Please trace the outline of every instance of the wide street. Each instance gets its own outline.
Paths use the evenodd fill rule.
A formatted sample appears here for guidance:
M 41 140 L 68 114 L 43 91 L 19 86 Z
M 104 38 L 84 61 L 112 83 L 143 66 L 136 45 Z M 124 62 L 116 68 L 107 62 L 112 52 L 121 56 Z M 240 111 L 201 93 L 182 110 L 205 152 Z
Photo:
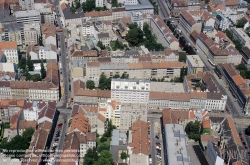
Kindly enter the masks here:
M 60 50 L 59 55 L 59 61 L 61 62 L 63 79 L 63 83 L 64 91 L 61 97 L 60 104 L 59 102 L 58 107 L 63 109 L 66 108 L 68 99 L 69 97 L 69 71 L 68 64 L 69 62 L 67 57 L 68 55 L 68 51 L 66 47 L 65 46 L 65 36 L 67 40 L 67 30 L 66 28 L 64 29 L 61 23 L 60 18 L 61 12 L 61 8 L 59 4 L 59 0 L 55 0 L 57 1 L 54 1 L 54 6 L 56 6 L 55 10 L 57 15 L 56 20 L 59 26 L 58 27 L 63 29 L 63 32 L 56 32 L 58 33 L 56 34 L 60 36 L 60 40 L 58 42 L 58 49 Z

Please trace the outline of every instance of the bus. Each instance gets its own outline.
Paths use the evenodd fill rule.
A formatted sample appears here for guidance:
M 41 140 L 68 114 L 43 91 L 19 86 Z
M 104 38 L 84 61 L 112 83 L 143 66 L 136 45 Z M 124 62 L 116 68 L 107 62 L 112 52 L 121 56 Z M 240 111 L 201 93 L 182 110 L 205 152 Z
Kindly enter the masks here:
M 212 63 L 210 59 L 208 59 L 208 61 L 214 68 L 216 66 L 213 62 Z

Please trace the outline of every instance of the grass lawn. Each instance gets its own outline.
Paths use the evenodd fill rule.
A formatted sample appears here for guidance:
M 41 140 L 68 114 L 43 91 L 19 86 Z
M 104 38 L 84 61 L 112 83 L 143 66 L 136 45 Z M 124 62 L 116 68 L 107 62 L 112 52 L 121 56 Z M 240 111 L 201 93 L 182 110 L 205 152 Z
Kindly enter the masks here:
M 210 132 L 210 129 L 206 129 L 208 128 L 202 130 L 202 134 L 208 134 L 209 136 Z
M 113 51 L 117 50 L 115 48 L 115 41 L 111 41 L 110 44 L 111 47 Z

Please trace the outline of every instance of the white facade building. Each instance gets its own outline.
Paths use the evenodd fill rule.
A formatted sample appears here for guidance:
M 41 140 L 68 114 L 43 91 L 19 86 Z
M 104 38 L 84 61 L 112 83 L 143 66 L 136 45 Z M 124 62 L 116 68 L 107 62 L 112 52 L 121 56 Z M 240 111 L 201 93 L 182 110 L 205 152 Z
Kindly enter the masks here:
M 6 62 L 10 63 L 14 63 L 18 64 L 19 59 L 18 55 L 17 46 L 17 42 L 0 42 L 0 52 L 1 50 L 3 54 L 4 54 L 6 58 Z
M 112 79 L 111 86 L 111 99 L 114 100 L 122 102 L 133 103 L 148 103 L 149 98 L 150 86 L 150 81 L 146 80 L 142 80 L 124 79 Z
M 35 8 L 34 0 L 19 0 L 19 4 L 22 8 L 22 10 L 34 10 Z
M 16 18 L 17 23 L 22 23 L 26 24 L 33 23 L 31 24 L 36 23 L 40 23 L 41 21 L 41 19 L 40 12 L 35 10 L 28 10 L 26 11 L 16 11 L 14 14 Z
M 95 6 L 98 7 L 103 7 L 104 3 L 103 4 L 103 0 L 95 0 Z
M 85 38 L 86 35 L 87 37 L 95 35 L 94 34 L 94 26 L 92 22 L 89 22 L 84 19 L 82 21 L 82 34 Z
M 39 23 L 34 23 L 30 24 L 24 24 L 24 33 L 25 45 L 36 45 L 38 43 L 37 39 L 40 34 L 40 27 Z
M 142 17 L 142 13 L 140 12 L 135 12 L 131 14 L 131 18 L 132 22 L 137 23 L 138 27 L 142 30 L 143 30 L 144 18 Z
M 40 46 L 39 51 L 39 59 L 53 60 L 57 60 L 57 55 L 56 46 L 51 44 L 50 45 Z
M 235 38 L 237 38 L 243 45 L 244 46 L 250 46 L 250 39 L 248 35 L 246 34 L 242 28 L 238 28 L 232 27 L 231 30 Z
M 118 3 L 120 3 L 124 5 L 138 5 L 138 0 L 118 0 Z

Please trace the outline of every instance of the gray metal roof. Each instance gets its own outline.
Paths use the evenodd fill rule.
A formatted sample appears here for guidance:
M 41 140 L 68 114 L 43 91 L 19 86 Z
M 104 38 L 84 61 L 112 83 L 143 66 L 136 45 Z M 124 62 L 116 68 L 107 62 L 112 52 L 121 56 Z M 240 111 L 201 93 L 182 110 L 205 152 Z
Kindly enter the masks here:
M 128 64 L 126 63 L 111 63 L 105 64 L 107 63 L 103 63 L 101 64 L 100 65 L 100 69 L 103 70 L 112 70 L 116 69 L 123 70 L 121 69 L 125 70 L 129 69 Z
M 25 11 L 16 11 L 15 14 L 16 18 L 25 17 L 36 16 L 40 16 L 40 12 L 35 10 L 27 10 Z
M 186 136 L 185 134 L 183 125 L 177 124 L 166 124 L 165 127 L 165 136 L 166 144 L 167 156 L 167 160 L 166 164 L 174 165 L 178 165 L 180 164 L 185 165 L 189 165 L 189 157 L 187 152 L 186 143 Z
M 73 68 L 80 67 L 82 67 L 83 68 L 85 64 L 86 67 L 87 63 L 87 60 L 71 60 L 71 61 Z
M 125 5 L 126 11 L 140 10 L 149 9 L 154 9 L 154 7 L 150 4 L 147 4 L 143 5 Z
M 63 11 L 63 13 L 65 20 L 69 19 L 73 19 L 82 18 L 84 17 L 84 13 L 82 7 L 80 7 L 80 8 L 76 10 L 76 13 L 72 13 L 70 10 L 70 8 L 67 4 L 66 7 Z
M 19 31 L 24 27 L 23 23 L 8 23 L 10 24 L 5 24 L 3 25 L 4 31 Z
M 0 21 L 1 23 L 8 22 L 15 22 L 16 20 L 15 16 L 10 15 L 10 11 L 6 10 L 0 10 Z

